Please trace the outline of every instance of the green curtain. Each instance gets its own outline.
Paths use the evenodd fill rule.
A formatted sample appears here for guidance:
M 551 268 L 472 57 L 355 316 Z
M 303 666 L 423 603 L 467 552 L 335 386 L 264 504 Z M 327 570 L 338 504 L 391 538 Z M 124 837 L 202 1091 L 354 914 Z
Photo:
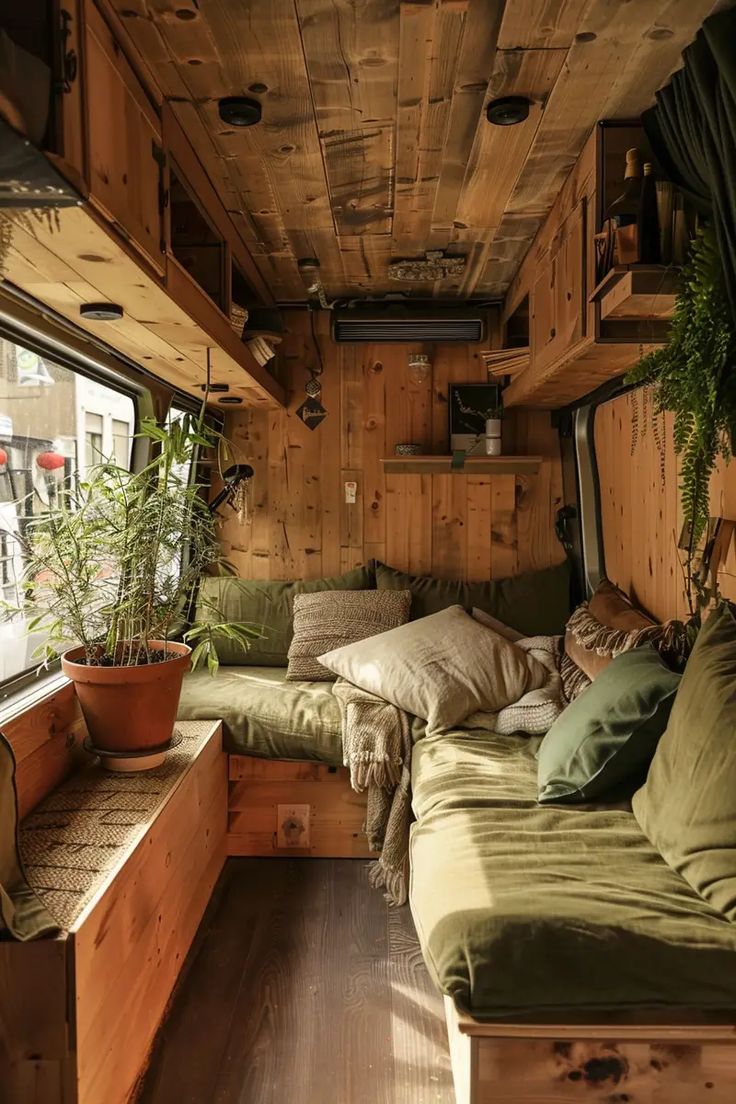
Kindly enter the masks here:
M 653 150 L 668 177 L 682 188 L 701 212 L 713 222 L 724 269 L 726 287 L 733 317 L 736 324 L 736 9 L 730 8 L 707 18 L 694 41 L 683 53 L 684 66 L 656 96 L 656 105 L 643 115 L 645 129 Z

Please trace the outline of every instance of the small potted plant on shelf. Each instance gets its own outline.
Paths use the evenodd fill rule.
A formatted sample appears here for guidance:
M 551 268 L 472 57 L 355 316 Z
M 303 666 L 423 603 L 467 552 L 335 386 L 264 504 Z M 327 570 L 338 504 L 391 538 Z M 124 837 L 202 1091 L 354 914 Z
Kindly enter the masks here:
M 263 635 L 256 626 L 221 622 L 213 610 L 206 610 L 207 620 L 182 633 L 188 601 L 202 574 L 225 568 L 204 486 L 189 476 L 198 449 L 214 448 L 218 439 L 199 418 L 188 414 L 164 427 L 146 420 L 140 436 L 151 441 L 153 457 L 141 471 L 131 472 L 105 459 L 93 467 L 84 481 L 68 480 L 52 508 L 30 519 L 22 530 L 9 535 L 21 545 L 24 568 L 17 604 L 3 603 L 3 618 L 24 617 L 28 632 L 43 632 L 44 642 L 36 652 L 43 664 L 61 656 L 62 670 L 74 683 L 93 749 L 112 756 L 148 755 L 165 749 L 171 740 L 184 675 L 191 665 L 206 664 L 213 673 L 217 670 L 217 640 L 225 638 L 247 648 L 251 639 Z

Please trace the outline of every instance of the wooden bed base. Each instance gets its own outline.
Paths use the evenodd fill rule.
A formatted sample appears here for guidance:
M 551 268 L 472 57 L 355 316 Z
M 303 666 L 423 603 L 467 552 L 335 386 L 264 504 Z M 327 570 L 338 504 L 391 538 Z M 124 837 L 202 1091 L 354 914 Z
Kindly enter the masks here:
M 330 858 L 366 858 L 371 856 L 363 831 L 366 812 L 366 795 L 351 790 L 348 769 L 310 761 L 272 760 L 240 755 L 229 755 L 229 764 L 227 852 L 229 856 L 296 856 Z
M 736 1026 L 544 1025 L 482 1024 L 458 1012 L 449 997 L 444 999 L 457 1104 L 678 1104 L 732 1104 L 736 1098 Z

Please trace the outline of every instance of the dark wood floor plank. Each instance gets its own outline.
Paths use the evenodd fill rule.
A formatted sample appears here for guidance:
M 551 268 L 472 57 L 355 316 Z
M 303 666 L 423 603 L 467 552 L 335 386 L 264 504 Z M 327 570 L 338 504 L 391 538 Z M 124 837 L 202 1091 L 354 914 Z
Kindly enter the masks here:
M 423 959 L 409 907 L 388 910 L 389 948 L 389 988 L 391 1000 L 394 1069 L 392 1104 L 451 1104 L 454 1100 L 452 1077 L 442 998 L 429 976 Z
M 368 886 L 367 863 L 348 860 L 229 859 L 165 1025 L 159 1036 L 138 1104 L 337 1104 L 452 1104 L 453 1098 L 441 1000 L 426 973 L 408 908 L 390 910 L 380 893 Z

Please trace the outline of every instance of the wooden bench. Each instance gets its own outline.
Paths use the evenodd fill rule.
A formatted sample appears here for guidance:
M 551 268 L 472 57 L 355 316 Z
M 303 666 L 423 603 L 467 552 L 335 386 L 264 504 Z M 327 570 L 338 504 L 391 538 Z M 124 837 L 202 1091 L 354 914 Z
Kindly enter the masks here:
M 363 830 L 366 814 L 366 794 L 351 790 L 348 769 L 311 761 L 271 760 L 241 755 L 229 755 L 227 854 L 231 856 L 295 856 L 330 858 L 365 858 L 371 856 Z
M 657 1025 L 485 1024 L 457 1011 L 451 999 L 444 999 L 457 1104 L 732 1104 L 736 1096 L 736 1027 L 729 1025 Z
M 186 955 L 225 860 L 227 819 L 227 758 L 223 753 L 219 722 L 183 722 L 176 725 L 183 738 L 160 769 L 136 775 L 114 775 L 94 765 L 73 775 L 44 799 L 20 826 L 21 851 L 30 881 L 63 931 L 58 937 L 28 943 L 0 942 L 0 1098 L 3 1104 L 123 1104 L 132 1095 Z

